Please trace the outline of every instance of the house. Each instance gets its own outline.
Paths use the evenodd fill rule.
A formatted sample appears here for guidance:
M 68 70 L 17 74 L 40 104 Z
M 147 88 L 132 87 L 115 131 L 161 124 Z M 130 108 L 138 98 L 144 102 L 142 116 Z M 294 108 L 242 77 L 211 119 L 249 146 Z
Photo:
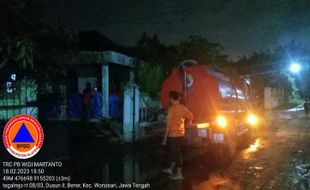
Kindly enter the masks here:
M 98 103 L 100 108 L 99 110 L 97 105 L 97 113 L 93 114 L 93 116 L 101 118 L 101 117 L 110 118 L 120 118 L 122 114 L 122 109 L 121 105 L 122 101 L 122 96 L 124 85 L 129 81 L 130 75 L 134 65 L 134 59 L 131 55 L 134 53 L 134 49 L 121 46 L 116 44 L 96 31 L 80 32 L 80 43 L 79 47 L 80 51 L 79 61 L 68 69 L 70 81 L 70 91 L 75 93 L 82 94 L 86 84 L 89 82 L 94 89 L 99 92 L 100 96 Z M 79 113 L 70 115 L 71 108 L 69 106 L 69 116 L 78 116 Z M 72 110 L 78 110 L 73 107 Z
M 134 53 L 134 49 L 121 46 L 116 44 L 96 31 L 80 32 L 79 55 L 77 61 L 68 65 L 66 72 L 66 78 L 53 83 L 49 82 L 46 85 L 38 86 L 35 80 L 24 82 L 19 82 L 18 90 L 12 91 L 11 87 L 8 88 L 8 92 L 5 99 L 0 100 L 0 117 L 5 120 L 22 113 L 45 119 L 58 121 L 63 120 L 80 121 L 82 113 L 82 102 L 83 92 L 87 84 L 90 83 L 93 93 L 93 97 L 91 100 L 91 107 L 90 111 L 91 121 L 99 121 L 106 118 L 117 122 L 117 127 L 113 127 L 122 138 L 129 142 L 140 137 L 140 131 L 140 111 L 142 114 L 142 121 L 146 122 L 150 113 L 145 104 L 142 110 L 140 106 L 140 93 L 137 86 L 133 84 Z M 14 77 L 20 80 L 20 75 L 12 73 L 12 76 L 8 75 L 5 79 L 11 84 Z M 130 81 L 129 85 L 125 85 Z
M 92 114 L 97 118 L 108 117 L 121 117 L 122 111 L 117 105 L 121 98 L 119 98 L 122 94 L 124 85 L 128 80 L 133 67 L 134 59 L 131 55 L 134 55 L 134 49 L 121 46 L 113 42 L 96 31 L 85 31 L 79 33 L 79 48 L 80 52 L 78 61 L 67 68 L 67 81 L 57 81 L 58 90 L 62 100 L 60 101 L 54 101 L 55 97 L 51 85 L 44 86 L 45 90 L 50 91 L 44 99 L 38 96 L 41 90 L 36 83 L 35 80 L 25 79 L 22 73 L 15 73 L 9 70 L 7 71 L 2 69 L 0 74 L 1 84 L 5 84 L 0 94 L 0 119 L 7 120 L 15 115 L 23 113 L 32 115 L 36 117 L 40 114 L 38 110 L 44 110 L 44 119 L 54 119 L 58 120 L 71 119 L 80 119 L 81 99 L 81 95 L 87 82 L 91 83 L 93 88 L 100 95 L 100 99 L 97 98 L 97 103 L 102 105 L 96 107 L 96 113 Z M 39 109 L 40 105 L 42 109 Z
M 77 89 L 77 93 L 82 94 L 85 87 L 86 83 L 91 83 L 91 86 L 101 94 L 100 103 L 101 101 L 101 114 L 96 116 L 109 118 L 112 117 L 117 117 L 121 110 L 117 109 L 118 101 L 122 95 L 124 86 L 130 77 L 130 73 L 133 67 L 133 58 L 117 52 L 113 51 L 103 51 L 99 52 L 87 51 L 81 51 L 79 63 L 74 65 L 69 69 L 71 74 L 74 73 L 74 78 L 70 80 L 76 80 L 75 84 L 76 86 L 72 89 Z

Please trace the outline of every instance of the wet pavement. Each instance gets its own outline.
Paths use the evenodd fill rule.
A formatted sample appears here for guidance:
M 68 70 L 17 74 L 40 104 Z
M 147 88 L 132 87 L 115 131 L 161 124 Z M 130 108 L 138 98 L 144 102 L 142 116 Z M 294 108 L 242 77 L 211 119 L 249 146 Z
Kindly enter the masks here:
M 167 156 L 164 149 L 161 145 L 161 138 L 157 136 L 134 145 L 123 144 L 118 142 L 110 141 L 104 136 L 100 137 L 96 136 L 94 132 L 83 129 L 77 130 L 70 138 L 70 152 L 68 157 L 61 159 L 64 167 L 61 169 L 49 169 L 48 173 L 66 175 L 70 175 L 72 182 L 127 183 L 149 183 L 152 189 L 179 190 L 231 190 L 274 189 L 310 189 L 309 182 L 310 144 L 310 118 L 305 118 L 302 112 L 273 112 L 273 117 L 270 117 L 264 126 L 257 128 L 253 139 L 242 147 L 237 153 L 232 160 L 227 159 L 227 155 L 218 156 L 213 156 L 213 151 L 219 147 L 206 147 L 202 152 L 200 148 L 194 147 L 186 147 L 184 151 L 184 180 L 176 182 L 169 180 L 168 176 L 164 175 L 160 171 L 167 163 Z

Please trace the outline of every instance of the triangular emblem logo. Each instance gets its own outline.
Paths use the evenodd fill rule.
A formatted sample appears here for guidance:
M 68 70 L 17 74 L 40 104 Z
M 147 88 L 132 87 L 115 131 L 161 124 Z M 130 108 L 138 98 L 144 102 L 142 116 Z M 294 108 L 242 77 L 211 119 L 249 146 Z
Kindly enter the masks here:
M 34 139 L 32 137 L 25 124 L 23 123 L 17 133 L 14 139 L 13 138 L 13 143 L 18 143 L 22 142 L 33 143 L 34 141 Z

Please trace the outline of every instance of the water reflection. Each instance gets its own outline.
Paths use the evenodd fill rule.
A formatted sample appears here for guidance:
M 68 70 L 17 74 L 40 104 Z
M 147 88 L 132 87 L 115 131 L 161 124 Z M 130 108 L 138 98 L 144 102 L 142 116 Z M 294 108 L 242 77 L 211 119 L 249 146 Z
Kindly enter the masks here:
M 123 160 L 123 165 L 124 181 L 122 182 L 126 183 L 130 183 L 135 182 L 135 183 L 142 182 L 144 179 L 145 181 L 145 175 L 142 175 L 141 171 L 140 164 L 137 160 L 135 155 L 129 154 L 130 155 L 126 155 Z
M 241 153 L 242 158 L 247 159 L 251 158 L 251 157 L 253 154 L 254 153 L 258 151 L 258 148 L 259 150 L 262 146 L 262 140 L 259 138 L 258 138 L 253 142 L 255 143 L 250 144 L 250 146 Z
M 87 144 L 85 139 L 74 143 L 71 148 L 70 158 L 64 162 L 64 171 L 60 172 L 62 175 L 67 174 L 71 176 L 72 182 L 80 182 L 117 183 L 145 183 L 147 182 L 151 184 L 152 189 L 164 189 L 168 190 L 189 189 L 238 189 L 240 184 L 236 183 L 235 180 L 223 175 L 214 174 L 221 166 L 217 166 L 218 161 L 212 155 L 212 149 L 208 150 L 204 153 L 188 161 L 184 165 L 184 176 L 186 180 L 179 182 L 173 182 L 169 180 L 168 176 L 163 176 L 160 172 L 163 162 L 167 159 L 165 154 L 160 154 L 159 147 L 146 148 L 141 145 L 132 148 L 125 146 L 115 144 L 111 145 L 94 140 Z M 257 138 L 248 148 L 242 151 L 240 155 L 244 159 L 254 158 L 256 152 L 267 144 L 265 140 Z M 189 154 L 190 150 L 186 150 L 187 154 Z M 148 143 L 148 147 L 153 145 Z M 255 168 L 256 171 L 261 168 Z
M 86 182 L 109 183 L 129 183 L 127 184 L 135 183 L 139 183 L 146 182 L 154 168 L 158 168 L 160 163 L 156 164 L 150 163 L 149 159 L 144 159 L 142 154 L 132 152 L 123 154 L 114 152 L 104 153 L 97 152 L 94 156 L 89 153 L 87 158 L 82 159 L 77 156 L 66 161 L 65 160 L 64 168 L 71 177 L 74 182 Z M 152 168 L 148 167 L 152 164 Z
M 192 188 L 192 190 L 224 190 L 228 189 L 237 190 L 241 189 L 240 185 L 237 183 L 233 181 L 226 176 L 217 175 L 215 174 L 216 175 L 211 175 L 208 181 L 205 181 L 201 183 L 193 185 Z

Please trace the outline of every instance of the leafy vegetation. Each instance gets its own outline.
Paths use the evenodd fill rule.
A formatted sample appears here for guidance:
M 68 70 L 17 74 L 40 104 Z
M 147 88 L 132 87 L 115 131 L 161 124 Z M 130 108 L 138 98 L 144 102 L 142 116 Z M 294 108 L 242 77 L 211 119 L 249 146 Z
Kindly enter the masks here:
M 159 93 L 159 90 L 161 86 L 161 82 L 163 79 L 163 71 L 160 65 L 148 63 L 147 62 L 137 61 L 136 72 L 136 77 L 139 84 L 140 88 L 142 92 L 147 92 L 150 96 L 152 98 L 157 98 Z
M 0 69 L 6 67 L 16 67 L 20 69 L 33 68 L 34 52 L 35 48 L 34 44 L 30 41 L 26 39 L 18 38 L 14 38 L 2 37 L 0 40 Z
M 54 24 L 48 24 L 40 20 L 44 14 L 39 7 L 44 5 L 44 1 L 35 0 L 31 1 L 5 0 L 0 2 L 0 12 L 2 18 L 0 25 L 0 69 L 19 71 L 22 73 L 27 72 L 27 76 L 34 76 L 39 82 L 49 80 L 59 79 L 59 77 L 65 77 L 64 68 L 66 65 L 76 61 L 77 53 L 77 36 L 74 32 L 68 31 Z
M 168 76 L 173 67 L 177 67 L 179 63 L 185 59 L 192 59 L 196 60 L 200 64 L 215 65 L 219 65 L 226 61 L 226 56 L 222 52 L 223 49 L 221 45 L 217 43 L 211 43 L 206 39 L 200 36 L 190 36 L 185 40 L 175 45 L 165 45 L 158 39 L 157 35 L 150 36 L 144 32 L 141 37 L 138 41 L 136 46 L 138 59 L 143 61 L 138 61 L 136 64 L 136 70 L 138 81 L 138 83 L 142 90 L 152 96 L 157 96 L 164 78 Z

